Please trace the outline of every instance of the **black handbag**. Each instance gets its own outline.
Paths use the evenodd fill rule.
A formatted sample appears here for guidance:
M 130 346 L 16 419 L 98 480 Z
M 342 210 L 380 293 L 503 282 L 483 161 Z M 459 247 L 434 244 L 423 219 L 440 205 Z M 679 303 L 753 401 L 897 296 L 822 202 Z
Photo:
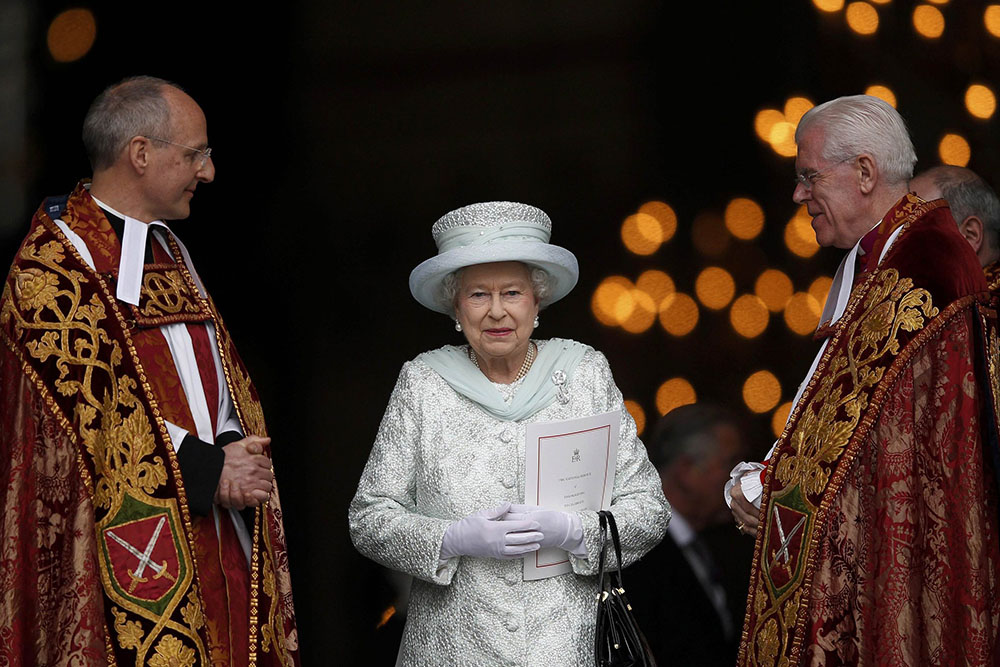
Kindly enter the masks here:
M 626 597 L 621 574 L 621 549 L 619 535 L 612 512 L 602 510 L 598 513 L 602 532 L 602 541 L 599 562 L 599 590 L 595 639 L 595 660 L 597 667 L 656 667 L 656 662 L 649 648 L 648 643 L 634 619 L 631 607 Z M 618 570 L 611 572 L 606 571 L 609 526 L 612 542 L 619 566 Z

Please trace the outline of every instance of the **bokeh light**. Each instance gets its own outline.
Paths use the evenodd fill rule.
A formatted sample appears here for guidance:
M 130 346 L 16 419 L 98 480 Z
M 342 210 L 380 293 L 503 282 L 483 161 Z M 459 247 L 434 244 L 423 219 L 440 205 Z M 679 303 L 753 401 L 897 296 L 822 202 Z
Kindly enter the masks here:
M 637 432 L 637 436 L 642 436 L 646 425 L 646 416 L 644 410 L 638 402 L 630 399 L 624 400 L 624 404 L 627 410 L 632 417 L 636 424 Z
M 664 299 L 675 291 L 675 286 L 674 282 L 670 276 L 664 272 L 659 270 L 647 270 L 640 275 L 636 282 L 636 287 L 650 296 L 658 308 Z
M 836 12 L 842 9 L 844 5 L 844 0 L 813 0 L 814 6 L 822 11 L 831 13 Z
M 628 279 L 621 276 L 612 276 L 603 280 L 594 293 L 591 302 L 591 310 L 598 321 L 607 326 L 617 326 L 630 317 L 635 306 L 635 300 L 632 295 L 633 285 Z
M 881 99 L 894 108 L 897 106 L 897 99 L 893 91 L 886 86 L 879 84 L 872 84 L 865 90 L 865 94 L 871 96 Z
M 658 306 L 649 294 L 639 289 L 634 289 L 630 291 L 633 303 L 629 316 L 621 320 L 622 329 L 630 333 L 641 333 L 649 329 L 655 321 L 658 313 Z
M 695 283 L 695 292 L 699 300 L 706 308 L 718 310 L 727 306 L 733 298 L 735 291 L 735 282 L 730 273 L 721 267 L 707 267 L 700 272 Z
M 786 247 L 794 254 L 800 257 L 807 258 L 811 257 L 817 252 L 819 248 L 811 223 L 812 219 L 805 207 L 801 206 L 785 227 L 784 240 Z
M 782 311 L 794 291 L 792 281 L 784 272 L 774 269 L 767 269 L 756 279 L 754 292 L 764 303 L 770 312 L 776 313 Z
M 692 385 L 685 378 L 672 378 L 663 383 L 657 391 L 656 398 L 656 403 L 657 409 L 661 416 L 666 414 L 678 407 L 695 403 L 697 399 L 696 393 Z
M 713 257 L 723 254 L 728 248 L 732 238 L 720 216 L 714 213 L 702 213 L 697 216 L 692 225 L 692 243 L 702 254 Z
M 774 374 L 766 370 L 761 370 L 750 375 L 744 383 L 742 390 L 743 399 L 748 408 L 755 413 L 761 413 L 769 411 L 777 405 L 781 397 L 781 386 Z
M 996 4 L 992 4 L 985 7 L 983 19 L 985 27 L 990 34 L 995 37 L 1000 37 L 1000 5 Z
M 766 329 L 769 319 L 769 312 L 765 302 L 755 295 L 746 294 L 741 296 L 734 301 L 730 309 L 730 322 L 736 332 L 740 335 L 747 338 L 753 338 L 761 334 Z
M 54 18 L 47 31 L 47 46 L 54 61 L 66 63 L 75 61 L 87 54 L 92 47 L 96 38 L 96 22 L 93 14 L 89 9 L 76 8 L 63 11 Z
M 849 26 L 853 31 L 860 35 L 869 35 L 873 34 L 878 30 L 879 20 L 878 14 L 874 7 L 866 2 L 858 1 L 849 3 L 847 6 L 845 15 Z
M 968 163 L 971 157 L 971 150 L 969 144 L 962 136 L 952 133 L 948 133 L 943 136 L 939 143 L 938 148 L 939 157 L 944 164 L 965 167 Z
M 881 5 L 888 4 L 892 1 L 890 0 L 869 0 L 872 4 Z
M 996 98 L 994 92 L 987 86 L 980 84 L 972 84 L 966 91 L 964 100 L 966 108 L 972 116 L 982 119 L 988 119 L 993 115 L 996 109 Z
M 672 335 L 679 337 L 686 335 L 694 329 L 699 319 L 699 312 L 697 304 L 692 297 L 684 293 L 676 292 L 664 298 L 659 310 L 659 320 L 663 329 Z
M 792 124 L 797 126 L 802 116 L 815 105 L 807 98 L 803 97 L 791 97 L 786 102 L 784 109 L 784 120 Z
M 814 332 L 819 323 L 821 312 L 818 301 L 811 294 L 804 292 L 797 292 L 791 297 L 785 307 L 784 318 L 787 326 L 795 333 L 801 335 L 808 335 Z
M 667 242 L 673 237 L 677 229 L 677 218 L 673 209 L 666 203 L 659 201 L 651 201 L 644 204 L 639 208 L 638 213 L 651 216 L 659 222 L 661 229 L 661 234 L 662 242 Z
M 786 120 L 777 123 L 772 127 L 769 133 L 769 141 L 773 150 L 778 154 L 784 157 L 795 157 L 797 150 L 795 139 L 795 125 Z
M 912 21 L 915 29 L 922 36 L 931 39 L 939 38 L 943 34 L 945 27 L 945 19 L 941 11 L 932 5 L 927 4 L 917 5 L 913 12 Z
M 783 113 L 774 109 L 763 109 L 755 115 L 754 125 L 755 131 L 758 137 L 762 140 L 770 143 L 771 131 L 774 126 L 779 123 L 786 121 Z
M 744 240 L 750 240 L 758 236 L 763 229 L 764 221 L 764 213 L 760 205 L 751 199 L 745 198 L 735 198 L 727 205 L 724 215 L 726 227 L 734 237 Z
M 627 217 L 621 228 L 621 237 L 627 249 L 638 255 L 649 255 L 655 253 L 665 239 L 662 227 L 658 219 L 646 213 L 637 213 Z
M 777 407 L 772 415 L 771 422 L 772 431 L 776 438 L 780 437 L 792 408 L 792 402 L 790 401 L 784 403 Z
M 820 313 L 822 314 L 832 283 L 832 278 L 825 276 L 820 276 L 811 283 L 808 289 L 808 293 L 815 299 L 819 306 Z

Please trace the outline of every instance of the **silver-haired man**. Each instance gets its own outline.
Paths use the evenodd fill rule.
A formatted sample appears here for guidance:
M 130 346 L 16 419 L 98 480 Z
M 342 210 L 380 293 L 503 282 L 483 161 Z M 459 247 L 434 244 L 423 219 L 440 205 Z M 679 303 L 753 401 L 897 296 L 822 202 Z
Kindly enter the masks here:
M 798 125 L 795 202 L 806 206 L 820 244 L 849 250 L 836 274 L 816 335 L 823 343 L 795 398 L 793 411 L 765 464 L 740 464 L 726 490 L 739 529 L 757 536 L 740 664 L 986 664 L 992 662 L 1000 612 L 1000 544 L 997 533 L 996 482 L 984 459 L 996 442 L 996 417 L 984 342 L 996 339 L 996 320 L 984 307 L 990 297 L 977 258 L 941 200 L 926 202 L 908 193 L 915 155 L 904 121 L 890 105 L 870 96 L 834 99 L 808 112 Z

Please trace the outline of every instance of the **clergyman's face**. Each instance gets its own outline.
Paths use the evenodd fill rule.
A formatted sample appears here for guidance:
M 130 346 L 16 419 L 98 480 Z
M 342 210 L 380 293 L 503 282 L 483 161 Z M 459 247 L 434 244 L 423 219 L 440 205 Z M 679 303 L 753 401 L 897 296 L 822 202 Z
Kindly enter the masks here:
M 148 167 L 143 179 L 143 197 L 150 216 L 154 219 L 169 220 L 186 219 L 190 214 L 190 203 L 198 183 L 209 183 L 214 179 L 215 168 L 211 158 L 202 164 L 202 154 L 175 144 L 201 150 L 208 148 L 207 129 L 205 115 L 195 101 L 184 93 L 173 88 L 167 88 L 164 93 L 170 109 L 170 136 L 157 138 L 169 140 L 172 144 L 156 141 L 150 142 Z
M 837 162 L 826 159 L 823 155 L 825 139 L 823 128 L 815 126 L 806 129 L 799 140 L 795 166 L 797 175 L 810 182 L 808 186 L 800 181 L 793 192 L 793 200 L 800 205 L 805 205 L 810 216 L 818 244 L 825 247 L 832 246 L 845 249 L 851 248 L 878 220 L 866 221 L 857 219 L 864 209 L 859 190 L 854 159 Z
M 508 358 L 520 362 L 527 350 L 533 328 L 533 322 L 539 311 L 539 304 L 533 293 L 528 267 L 520 262 L 496 262 L 476 265 L 464 268 L 460 275 L 460 285 L 455 304 L 455 314 L 471 347 L 479 357 Z

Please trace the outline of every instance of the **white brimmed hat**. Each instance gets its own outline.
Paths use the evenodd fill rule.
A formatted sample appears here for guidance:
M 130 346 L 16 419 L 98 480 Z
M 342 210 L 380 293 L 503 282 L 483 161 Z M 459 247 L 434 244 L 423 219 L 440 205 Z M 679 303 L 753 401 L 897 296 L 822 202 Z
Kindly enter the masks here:
M 463 267 L 492 262 L 517 261 L 543 269 L 550 275 L 549 292 L 540 305 L 544 307 L 562 298 L 572 290 L 578 280 L 579 272 L 577 259 L 569 250 L 548 243 L 552 226 L 550 218 L 538 208 L 525 204 L 513 202 L 485 202 L 468 205 L 450 212 L 439 219 L 432 227 L 432 234 L 439 253 L 418 265 L 410 274 L 409 287 L 415 299 L 429 309 L 450 315 L 451 309 L 440 300 L 442 282 L 447 275 Z

